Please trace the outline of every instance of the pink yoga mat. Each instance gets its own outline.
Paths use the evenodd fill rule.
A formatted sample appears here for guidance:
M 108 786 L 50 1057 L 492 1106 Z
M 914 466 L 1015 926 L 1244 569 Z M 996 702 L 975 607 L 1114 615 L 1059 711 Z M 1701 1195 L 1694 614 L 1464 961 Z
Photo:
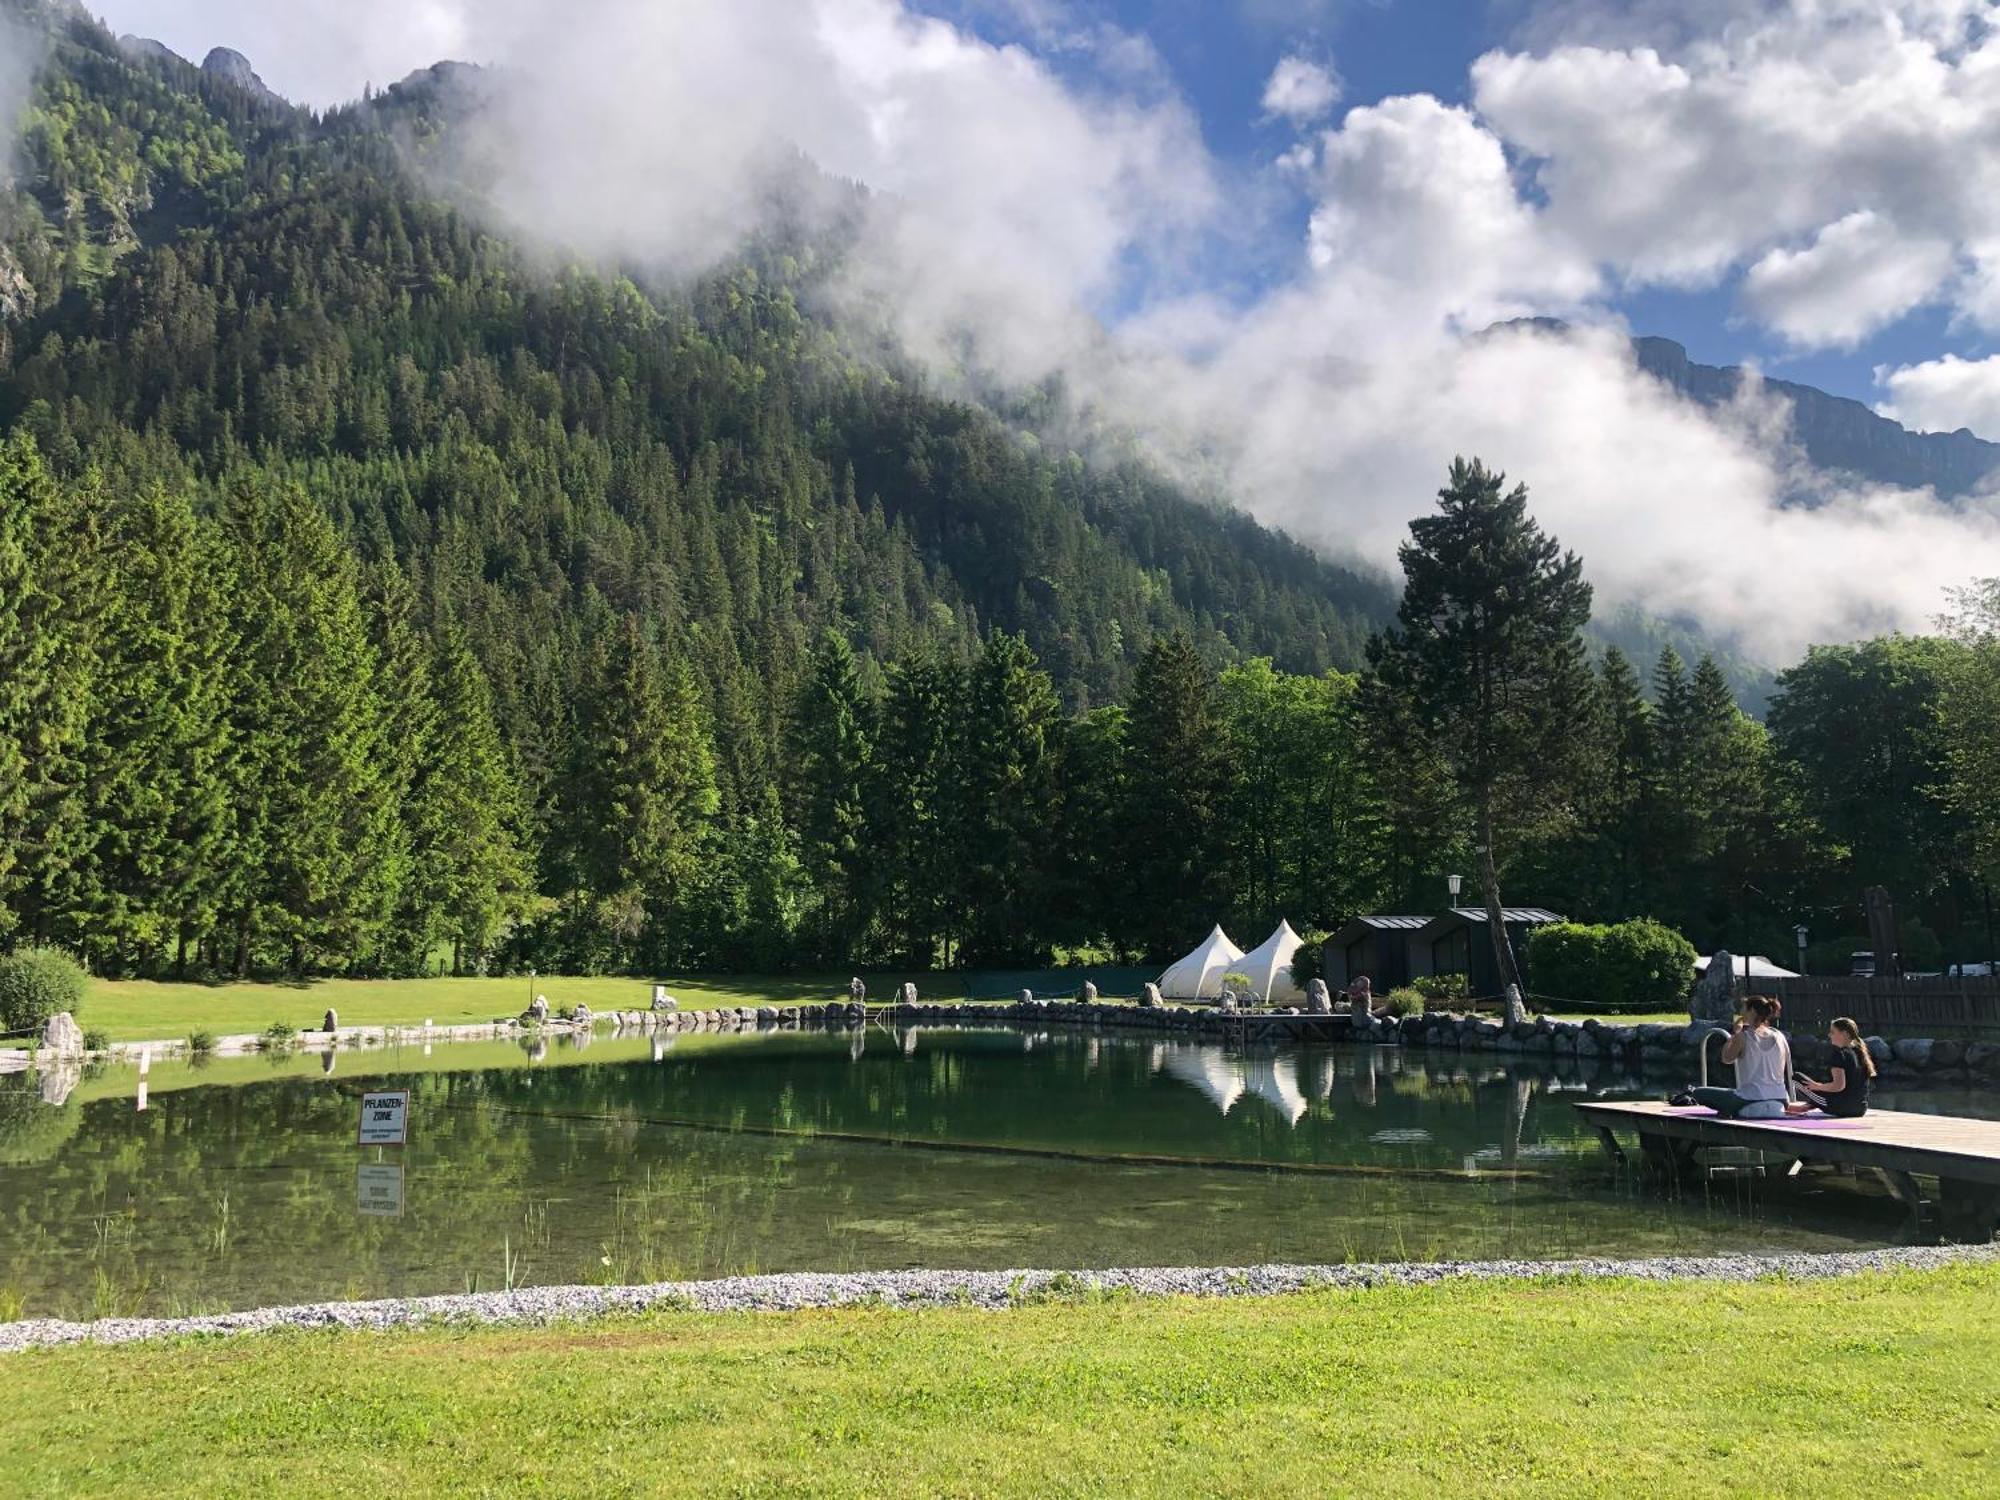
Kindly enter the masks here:
M 1765 1119 L 1730 1118 L 1726 1122 L 1734 1124 L 1792 1129 L 1853 1129 L 1866 1128 L 1866 1118 L 1846 1118 L 1821 1115 Z M 1704 1106 L 1671 1107 L 1667 1112 L 1675 1116 L 1716 1119 L 1720 1120 L 1726 1118 Z

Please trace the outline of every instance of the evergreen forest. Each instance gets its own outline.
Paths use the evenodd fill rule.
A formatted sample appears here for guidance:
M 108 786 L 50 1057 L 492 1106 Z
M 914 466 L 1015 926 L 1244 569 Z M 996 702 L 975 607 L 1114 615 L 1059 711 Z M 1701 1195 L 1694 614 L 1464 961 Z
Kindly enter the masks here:
M 1218 921 L 1254 941 L 1284 916 L 1305 932 L 1372 910 L 1435 911 L 1479 844 L 1439 714 L 1371 662 L 1370 642 L 1396 619 L 1396 589 L 1366 568 L 1326 558 L 1130 458 L 1071 452 L 1010 407 L 972 402 L 894 357 L 856 347 L 814 309 L 839 236 L 771 232 L 693 282 L 594 264 L 550 268 L 429 187 L 407 158 L 448 102 L 430 79 L 315 116 L 164 55 L 130 51 L 80 13 L 0 0 L 46 37 L 0 219 L 0 946 L 63 945 L 100 973 L 149 976 L 725 970 L 1042 963 L 1061 955 L 1169 958 Z M 1859 942 L 1861 889 L 1890 888 L 1913 966 L 1990 956 L 1989 876 L 2000 869 L 2000 604 L 1977 586 L 1938 636 L 1822 646 L 1778 675 L 1764 718 L 1748 716 L 1715 657 L 1591 650 L 1532 819 L 1494 846 L 1507 896 L 1593 921 L 1652 915 L 1710 946 L 1790 957 L 1797 922 L 1833 957 Z

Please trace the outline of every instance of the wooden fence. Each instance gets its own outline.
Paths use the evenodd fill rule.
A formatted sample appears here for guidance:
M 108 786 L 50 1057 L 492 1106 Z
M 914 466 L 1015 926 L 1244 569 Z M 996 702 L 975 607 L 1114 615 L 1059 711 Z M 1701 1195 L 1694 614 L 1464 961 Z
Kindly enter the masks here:
M 1751 979 L 1749 992 L 1776 995 L 1783 1003 L 1783 1023 L 1788 1030 L 1822 1029 L 1834 1018 L 1844 1016 L 1858 1020 L 1865 1033 L 1891 1032 L 1903 1035 L 1958 1037 L 2000 1033 L 2000 979 L 1984 977 L 1806 977 L 1787 979 Z

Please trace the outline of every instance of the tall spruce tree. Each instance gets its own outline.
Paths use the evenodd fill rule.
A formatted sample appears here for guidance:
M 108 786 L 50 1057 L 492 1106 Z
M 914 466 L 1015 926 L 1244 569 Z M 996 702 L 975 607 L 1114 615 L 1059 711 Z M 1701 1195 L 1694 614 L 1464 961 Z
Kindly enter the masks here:
M 226 845 L 234 835 L 235 807 L 228 780 L 232 738 L 229 664 L 238 649 L 230 609 L 231 558 L 211 524 L 198 520 L 185 494 L 157 485 L 125 499 L 110 511 L 104 571 L 107 601 L 99 647 L 100 666 L 85 754 L 92 847 L 69 898 L 78 941 L 101 971 L 156 971 L 169 950 L 171 973 L 185 975 L 190 948 L 214 921 Z
M 868 790 L 875 776 L 875 706 L 863 688 L 854 652 L 843 634 L 827 629 L 813 649 L 793 713 L 790 730 L 794 785 L 793 802 L 803 861 L 817 898 L 816 945 L 823 958 L 844 960 L 864 945 L 869 915 L 868 874 L 872 852 L 865 845 Z
M 720 806 L 708 729 L 691 677 L 679 662 L 662 670 L 636 616 L 624 615 L 603 632 L 592 650 L 589 685 L 580 696 L 570 763 L 559 793 L 569 806 L 559 821 L 575 841 L 569 864 L 582 889 L 571 893 L 571 907 L 588 925 L 570 941 L 598 947 L 598 959 L 633 964 L 647 951 L 672 947 L 672 924 L 693 890 L 705 831 Z
M 931 644 L 908 653 L 889 668 L 873 777 L 874 799 L 868 815 L 868 842 L 874 854 L 878 906 L 892 950 L 905 961 L 920 968 L 950 959 L 952 944 L 963 934 L 963 874 L 968 851 L 962 842 L 965 760 L 970 741 L 966 684 L 959 666 Z
M 958 851 L 963 867 L 968 917 L 966 961 L 998 963 L 1041 960 L 1048 952 L 1051 915 L 1047 900 L 1055 853 L 1046 832 L 1056 819 L 1055 796 L 1060 708 L 1051 682 L 1022 638 L 999 631 L 991 636 L 969 672 L 963 756 L 965 813 Z
M 1138 665 L 1129 710 L 1125 819 L 1129 868 L 1129 904 L 1124 925 L 1147 956 L 1161 960 L 1199 939 L 1220 916 L 1224 905 L 1224 834 L 1232 782 L 1229 751 L 1215 704 L 1209 672 L 1184 632 L 1154 638 Z
M 1528 515 L 1526 486 L 1506 490 L 1503 476 L 1458 458 L 1439 497 L 1439 514 L 1411 521 L 1411 540 L 1398 549 L 1406 583 L 1395 626 L 1370 642 L 1370 668 L 1392 692 L 1407 694 L 1427 723 L 1476 830 L 1478 874 L 1510 1020 L 1524 1015 L 1521 975 L 1504 923 L 1499 880 L 1500 847 L 1573 822 L 1576 807 L 1577 721 L 1588 712 L 1592 684 L 1581 633 L 1590 618 L 1591 593 L 1577 556 L 1565 552 Z
M 27 439 L 18 436 L 0 447 L 0 944 L 51 939 L 69 878 L 92 840 L 85 812 L 85 748 L 97 663 L 102 582 L 96 563 L 99 508 L 94 489 L 57 482 Z
M 226 883 L 228 961 L 239 975 L 261 958 L 301 974 L 317 959 L 357 961 L 373 951 L 389 913 L 402 860 L 401 832 L 387 767 L 391 752 L 376 680 L 376 660 L 352 556 L 322 511 L 289 485 L 244 484 L 233 491 L 226 519 L 239 561 L 231 629 L 242 644 L 232 665 L 232 796 L 241 814 Z

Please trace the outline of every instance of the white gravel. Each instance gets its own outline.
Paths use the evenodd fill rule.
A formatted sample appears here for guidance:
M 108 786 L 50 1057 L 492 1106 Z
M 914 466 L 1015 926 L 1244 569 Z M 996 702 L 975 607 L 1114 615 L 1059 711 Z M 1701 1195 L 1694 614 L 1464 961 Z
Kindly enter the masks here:
M 861 1273 L 794 1273 L 617 1287 L 569 1286 L 409 1299 L 308 1304 L 185 1318 L 111 1318 L 88 1323 L 30 1319 L 0 1325 L 0 1353 L 82 1341 L 120 1343 L 172 1337 L 230 1335 L 284 1329 L 381 1330 L 427 1324 L 548 1324 L 660 1309 L 719 1311 L 778 1311 L 863 1304 L 902 1306 L 966 1305 L 999 1310 L 1037 1299 L 1107 1293 L 1146 1296 L 1268 1296 L 1321 1287 L 1354 1289 L 1434 1283 L 1454 1279 L 1545 1278 L 1748 1281 L 1771 1276 L 1811 1280 L 1873 1270 L 1924 1269 L 2000 1259 L 2000 1244 L 1977 1247 L 1905 1247 L 1858 1252 L 1542 1261 L 1535 1260 L 1092 1270 L 904 1271 Z

